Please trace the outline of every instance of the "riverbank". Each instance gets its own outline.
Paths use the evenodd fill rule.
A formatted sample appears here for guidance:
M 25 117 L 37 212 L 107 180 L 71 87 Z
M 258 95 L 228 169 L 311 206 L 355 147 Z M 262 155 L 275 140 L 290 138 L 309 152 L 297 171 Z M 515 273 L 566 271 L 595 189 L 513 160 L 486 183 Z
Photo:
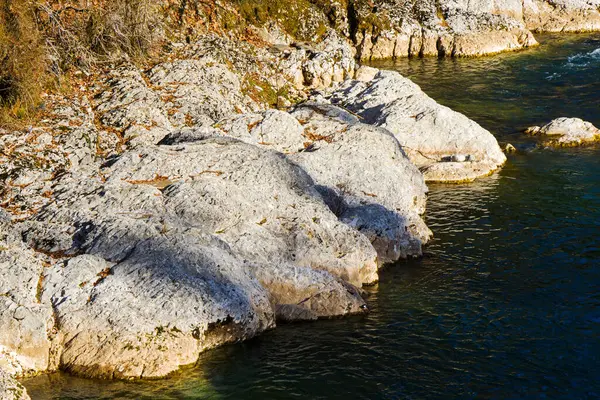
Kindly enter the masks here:
M 43 119 L 24 129 L 1 131 L 2 212 L 0 216 L 1 318 L 3 329 L 0 338 L 2 367 L 14 375 L 25 376 L 61 370 L 86 377 L 128 379 L 164 377 L 193 362 L 207 349 L 252 338 L 275 327 L 277 323 L 366 314 L 369 306 L 361 294 L 378 281 L 382 265 L 421 255 L 432 234 L 422 218 L 428 189 L 425 182 L 464 182 L 487 176 L 507 161 L 493 135 L 471 119 L 437 103 L 412 82 L 397 73 L 358 67 L 354 45 L 332 29 L 318 43 L 281 45 L 235 41 L 212 33 L 190 43 L 175 43 L 168 59 L 144 69 L 126 60 L 92 71 L 73 71 L 75 88 L 70 94 L 47 94 Z
M 597 149 L 570 149 L 559 153 L 545 152 L 532 155 L 511 157 L 500 173 L 467 185 L 431 185 L 426 223 L 437 233 L 422 259 L 399 263 L 382 271 L 378 286 L 368 289 L 369 316 L 281 326 L 250 341 L 217 349 L 202 355 L 197 366 L 184 370 L 166 380 L 134 383 L 80 379 L 66 374 L 44 376 L 23 381 L 34 399 L 68 397 L 77 399 L 125 397 L 198 398 L 288 398 L 290 393 L 315 398 L 346 398 L 349 392 L 362 399 L 414 396 L 419 398 L 462 397 L 485 395 L 492 397 L 535 397 L 544 392 L 550 397 L 584 397 L 598 392 L 594 356 L 600 350 L 593 336 L 598 333 L 597 311 L 598 254 L 596 250 L 593 219 L 597 210 Z M 555 193 L 572 192 L 572 201 L 565 205 Z
M 137 383 L 82 380 L 65 374 L 45 376 L 23 382 L 35 398 L 133 397 L 194 398 L 212 397 L 289 398 L 290 394 L 315 398 L 347 398 L 349 392 L 358 398 L 523 397 L 577 398 L 594 397 L 599 391 L 594 368 L 598 351 L 598 268 L 600 261 L 597 246 L 598 194 L 598 148 L 539 150 L 509 155 L 507 165 L 494 175 L 465 185 L 430 184 L 425 222 L 436 233 L 422 259 L 405 261 L 382 270 L 378 286 L 367 288 L 370 313 L 366 316 L 299 324 L 284 324 L 250 341 L 203 353 L 197 366 L 180 372 L 167 380 Z M 574 35 L 570 41 L 542 41 L 542 47 L 526 52 L 473 60 L 411 60 L 398 67 L 442 103 L 464 105 L 462 111 L 486 127 L 495 127 L 500 141 L 509 141 L 522 148 L 534 148 L 535 140 L 522 134 L 519 127 L 567 114 L 598 121 L 596 102 L 589 101 L 600 92 L 593 86 L 598 66 L 562 75 L 563 81 L 543 79 L 561 71 L 568 58 L 588 54 L 596 48 L 594 35 Z M 465 73 L 462 92 L 452 91 L 455 81 L 446 77 Z M 526 102 L 522 113 L 513 112 L 514 97 Z M 511 92 L 506 90 L 507 85 L 520 82 Z M 571 79 L 587 84 L 578 88 Z M 476 89 L 481 101 L 473 97 Z M 496 104 L 496 113 L 488 112 Z
M 186 50 L 189 58 L 160 64 L 144 72 L 130 65 L 106 71 L 101 80 L 81 89 L 77 98 L 55 100 L 56 107 L 42 126 L 3 134 L 4 203 L 2 249 L 4 307 L 3 354 L 14 374 L 27 375 L 60 369 L 84 376 L 108 378 L 159 378 L 195 361 L 201 352 L 223 344 L 248 339 L 275 326 L 276 321 L 308 320 L 364 313 L 368 310 L 359 288 L 377 283 L 379 267 L 402 258 L 419 256 L 432 233 L 421 220 L 427 191 L 423 168 L 445 171 L 448 181 L 474 179 L 498 168 L 506 160 L 493 136 L 471 120 L 436 103 L 411 82 L 394 73 L 376 71 L 367 81 L 346 80 L 343 86 L 331 82 L 354 72 L 351 49 L 334 35 L 310 58 L 304 49 L 291 50 L 284 61 L 300 60 L 299 72 L 315 71 L 313 85 L 331 88 L 301 104 L 281 110 L 266 109 L 258 84 L 243 83 L 248 74 L 247 59 L 233 42 L 212 37 Z M 408 126 L 421 131 L 422 142 L 410 144 L 428 163 L 415 166 L 400 145 L 402 129 L 387 130 L 383 120 L 366 124 L 371 108 L 360 110 L 347 103 L 341 108 L 335 104 L 352 90 L 369 90 L 374 106 L 396 103 L 403 95 L 412 97 L 411 112 L 428 116 L 411 120 Z M 270 73 L 277 58 L 258 48 L 264 57 L 262 77 Z M 406 107 L 400 106 L 387 112 L 389 121 L 403 119 Z M 470 155 L 461 161 L 446 160 L 457 153 Z M 314 86 L 299 86 L 293 89 L 300 94 Z M 218 60 L 225 56 L 232 66 Z

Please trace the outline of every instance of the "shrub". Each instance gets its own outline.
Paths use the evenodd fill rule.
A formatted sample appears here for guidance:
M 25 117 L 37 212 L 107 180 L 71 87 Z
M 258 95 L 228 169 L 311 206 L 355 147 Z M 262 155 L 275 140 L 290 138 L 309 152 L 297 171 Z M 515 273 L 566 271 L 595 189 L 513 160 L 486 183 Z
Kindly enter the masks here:
M 85 38 L 89 47 L 95 54 L 110 55 L 116 51 L 121 51 L 133 57 L 145 57 L 151 52 L 156 41 L 160 38 L 162 33 L 161 25 L 161 13 L 159 2 L 155 0 L 107 0 L 103 7 L 98 7 L 90 10 L 85 31 Z
M 5 125 L 8 120 L 28 116 L 40 102 L 40 96 L 46 85 L 57 79 L 72 67 L 88 69 L 98 62 L 126 54 L 136 60 L 142 60 L 151 53 L 162 34 L 162 14 L 160 8 L 161 0 L 100 0 L 92 2 L 85 0 L 0 0 L 0 124 Z
M 33 10 L 29 1 L 17 0 L 0 0 L 0 105 L 7 113 L 20 117 L 39 103 L 40 95 L 46 79 L 45 72 L 47 61 L 44 45 L 38 28 Z

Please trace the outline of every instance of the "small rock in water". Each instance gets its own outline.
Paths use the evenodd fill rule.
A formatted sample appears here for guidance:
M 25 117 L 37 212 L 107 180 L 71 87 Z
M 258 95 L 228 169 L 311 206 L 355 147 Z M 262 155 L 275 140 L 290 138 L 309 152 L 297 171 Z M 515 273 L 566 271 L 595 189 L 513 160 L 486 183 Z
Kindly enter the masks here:
M 504 148 L 504 152 L 507 153 L 514 153 L 518 150 L 512 145 L 513 144 L 507 143 Z
M 540 131 L 541 127 L 537 126 L 533 126 L 526 129 L 525 129 L 524 133 L 530 135 L 538 135 Z
M 553 120 L 549 123 L 541 127 L 535 126 L 526 129 L 525 134 L 537 135 L 546 137 L 542 144 L 543 146 L 562 147 L 569 147 L 578 146 L 595 142 L 600 141 L 600 130 L 590 123 L 577 118 L 570 118 L 562 117 Z

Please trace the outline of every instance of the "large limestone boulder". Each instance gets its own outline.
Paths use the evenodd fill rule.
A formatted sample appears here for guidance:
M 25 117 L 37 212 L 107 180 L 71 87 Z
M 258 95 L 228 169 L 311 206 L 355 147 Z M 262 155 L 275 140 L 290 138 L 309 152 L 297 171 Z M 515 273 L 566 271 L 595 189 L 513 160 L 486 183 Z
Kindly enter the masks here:
M 103 171 L 103 176 L 66 176 L 54 187 L 55 201 L 39 212 L 36 223 L 25 223 L 24 235 L 32 245 L 49 253 L 73 257 L 44 270 L 38 296 L 42 304 L 51 305 L 58 323 L 55 342 L 61 368 L 85 376 L 116 378 L 160 377 L 196 360 L 200 352 L 224 343 L 246 339 L 274 326 L 274 313 L 281 319 L 312 319 L 365 312 L 366 308 L 358 290 L 339 277 L 360 284 L 376 280 L 375 252 L 364 237 L 337 221 L 312 187 L 306 174 L 274 153 L 230 140 L 211 142 L 200 144 L 152 147 L 127 154 Z M 262 256 L 263 248 L 270 247 L 272 260 Z M 213 181 L 221 176 L 222 186 Z M 269 223 L 256 216 L 273 220 Z M 237 256 L 243 251 L 246 259 Z
M 52 309 L 55 320 L 53 347 L 49 353 L 56 356 L 60 368 L 86 376 L 113 378 L 136 378 L 165 376 L 182 365 L 194 363 L 200 352 L 224 343 L 246 339 L 274 326 L 274 315 L 268 294 L 237 256 L 219 239 L 193 229 L 181 228 L 169 222 L 165 215 L 159 190 L 151 186 L 130 184 L 125 182 L 103 185 L 100 179 L 87 176 L 77 179 L 67 177 L 56 186 L 56 201 L 40 212 L 37 223 L 31 222 L 21 228 L 31 245 L 57 257 L 71 257 L 82 252 L 87 254 L 55 263 L 45 268 L 37 286 L 37 298 L 41 304 Z
M 527 129 L 525 133 L 535 136 L 540 136 L 544 146 L 565 147 L 573 147 L 592 143 L 600 141 L 600 130 L 590 123 L 578 118 L 569 118 L 564 117 L 555 119 L 542 127 L 534 126 Z
M 487 175 L 502 166 L 506 159 L 494 136 L 475 122 L 463 115 L 439 104 L 428 96 L 414 83 L 393 71 L 380 71 L 370 82 L 348 81 L 332 92 L 330 96 L 333 103 L 337 104 L 359 115 L 364 122 L 384 128 L 392 132 L 409 158 L 424 174 L 426 181 L 435 182 L 466 182 Z
M 215 239 L 192 231 L 139 241 L 127 256 L 115 263 L 94 255 L 84 255 L 73 258 L 47 271 L 42 300 L 53 306 L 58 320 L 62 349 L 60 360 L 62 369 L 84 376 L 110 378 L 148 378 L 165 376 L 180 366 L 194 363 L 202 351 L 226 343 L 247 339 L 273 326 L 273 314 L 266 293 L 256 280 L 251 277 L 241 261 Z
M 121 181 L 142 184 L 170 184 L 161 192 L 166 206 L 189 226 L 193 226 L 220 237 L 245 258 L 263 264 L 292 263 L 326 271 L 357 286 L 377 281 L 376 253 L 366 238 L 351 228 L 339 222 L 323 201 L 310 178 L 303 170 L 291 163 L 282 155 L 229 138 L 210 137 L 198 142 L 167 146 L 151 146 L 124 154 L 117 162 L 106 170 L 110 182 Z
M 65 177 L 54 189 L 55 201 L 38 214 L 38 221 L 25 234 L 30 243 L 47 251 L 70 255 L 83 252 L 96 255 L 110 262 L 122 264 L 141 241 L 173 235 L 183 229 L 196 229 L 230 243 L 234 252 L 245 256 L 245 266 L 268 290 L 269 299 L 276 310 L 282 305 L 298 306 L 312 319 L 365 312 L 365 304 L 358 291 L 344 281 L 359 286 L 377 281 L 376 252 L 364 236 L 339 222 L 323 202 L 306 173 L 275 153 L 229 139 L 214 140 L 207 134 L 185 139 L 197 141 L 191 144 L 154 146 L 128 153 L 102 171 L 102 177 L 81 177 L 72 181 Z
M 421 256 L 422 246 L 428 242 L 432 234 L 420 216 L 425 212 L 427 189 L 422 175 L 406 156 L 395 137 L 384 129 L 361 123 L 357 117 L 335 106 L 326 104 L 308 104 L 296 109 L 292 114 L 298 121 L 302 121 L 305 135 L 313 147 L 313 151 L 303 151 L 289 157 L 304 167 L 320 186 L 323 194 L 340 219 L 369 237 L 377 251 L 382 264 L 411 256 Z
M 427 190 L 422 175 L 408 159 L 393 136 L 384 129 L 360 123 L 357 117 L 331 104 L 319 103 L 307 103 L 298 107 L 290 114 L 280 111 L 271 111 L 261 114 L 246 114 L 221 121 L 217 126 L 224 134 L 247 142 L 281 151 L 310 174 L 327 203 L 340 220 L 366 235 L 377 250 L 380 263 L 394 262 L 398 259 L 422 254 L 421 246 L 428 241 L 431 233 L 419 215 L 424 212 Z
M 18 382 L 9 374 L 0 367 L 0 400 L 31 400 L 24 386 Z

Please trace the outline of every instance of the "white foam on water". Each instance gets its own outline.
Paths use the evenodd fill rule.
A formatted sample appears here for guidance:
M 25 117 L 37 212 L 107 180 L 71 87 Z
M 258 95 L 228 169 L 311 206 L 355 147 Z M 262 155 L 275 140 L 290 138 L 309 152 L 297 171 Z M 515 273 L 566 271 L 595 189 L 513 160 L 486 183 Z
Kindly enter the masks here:
M 600 61 L 600 47 L 590 52 L 577 54 L 570 57 L 568 57 L 568 62 L 566 63 L 566 67 L 577 68 L 586 67 L 593 63 Z

